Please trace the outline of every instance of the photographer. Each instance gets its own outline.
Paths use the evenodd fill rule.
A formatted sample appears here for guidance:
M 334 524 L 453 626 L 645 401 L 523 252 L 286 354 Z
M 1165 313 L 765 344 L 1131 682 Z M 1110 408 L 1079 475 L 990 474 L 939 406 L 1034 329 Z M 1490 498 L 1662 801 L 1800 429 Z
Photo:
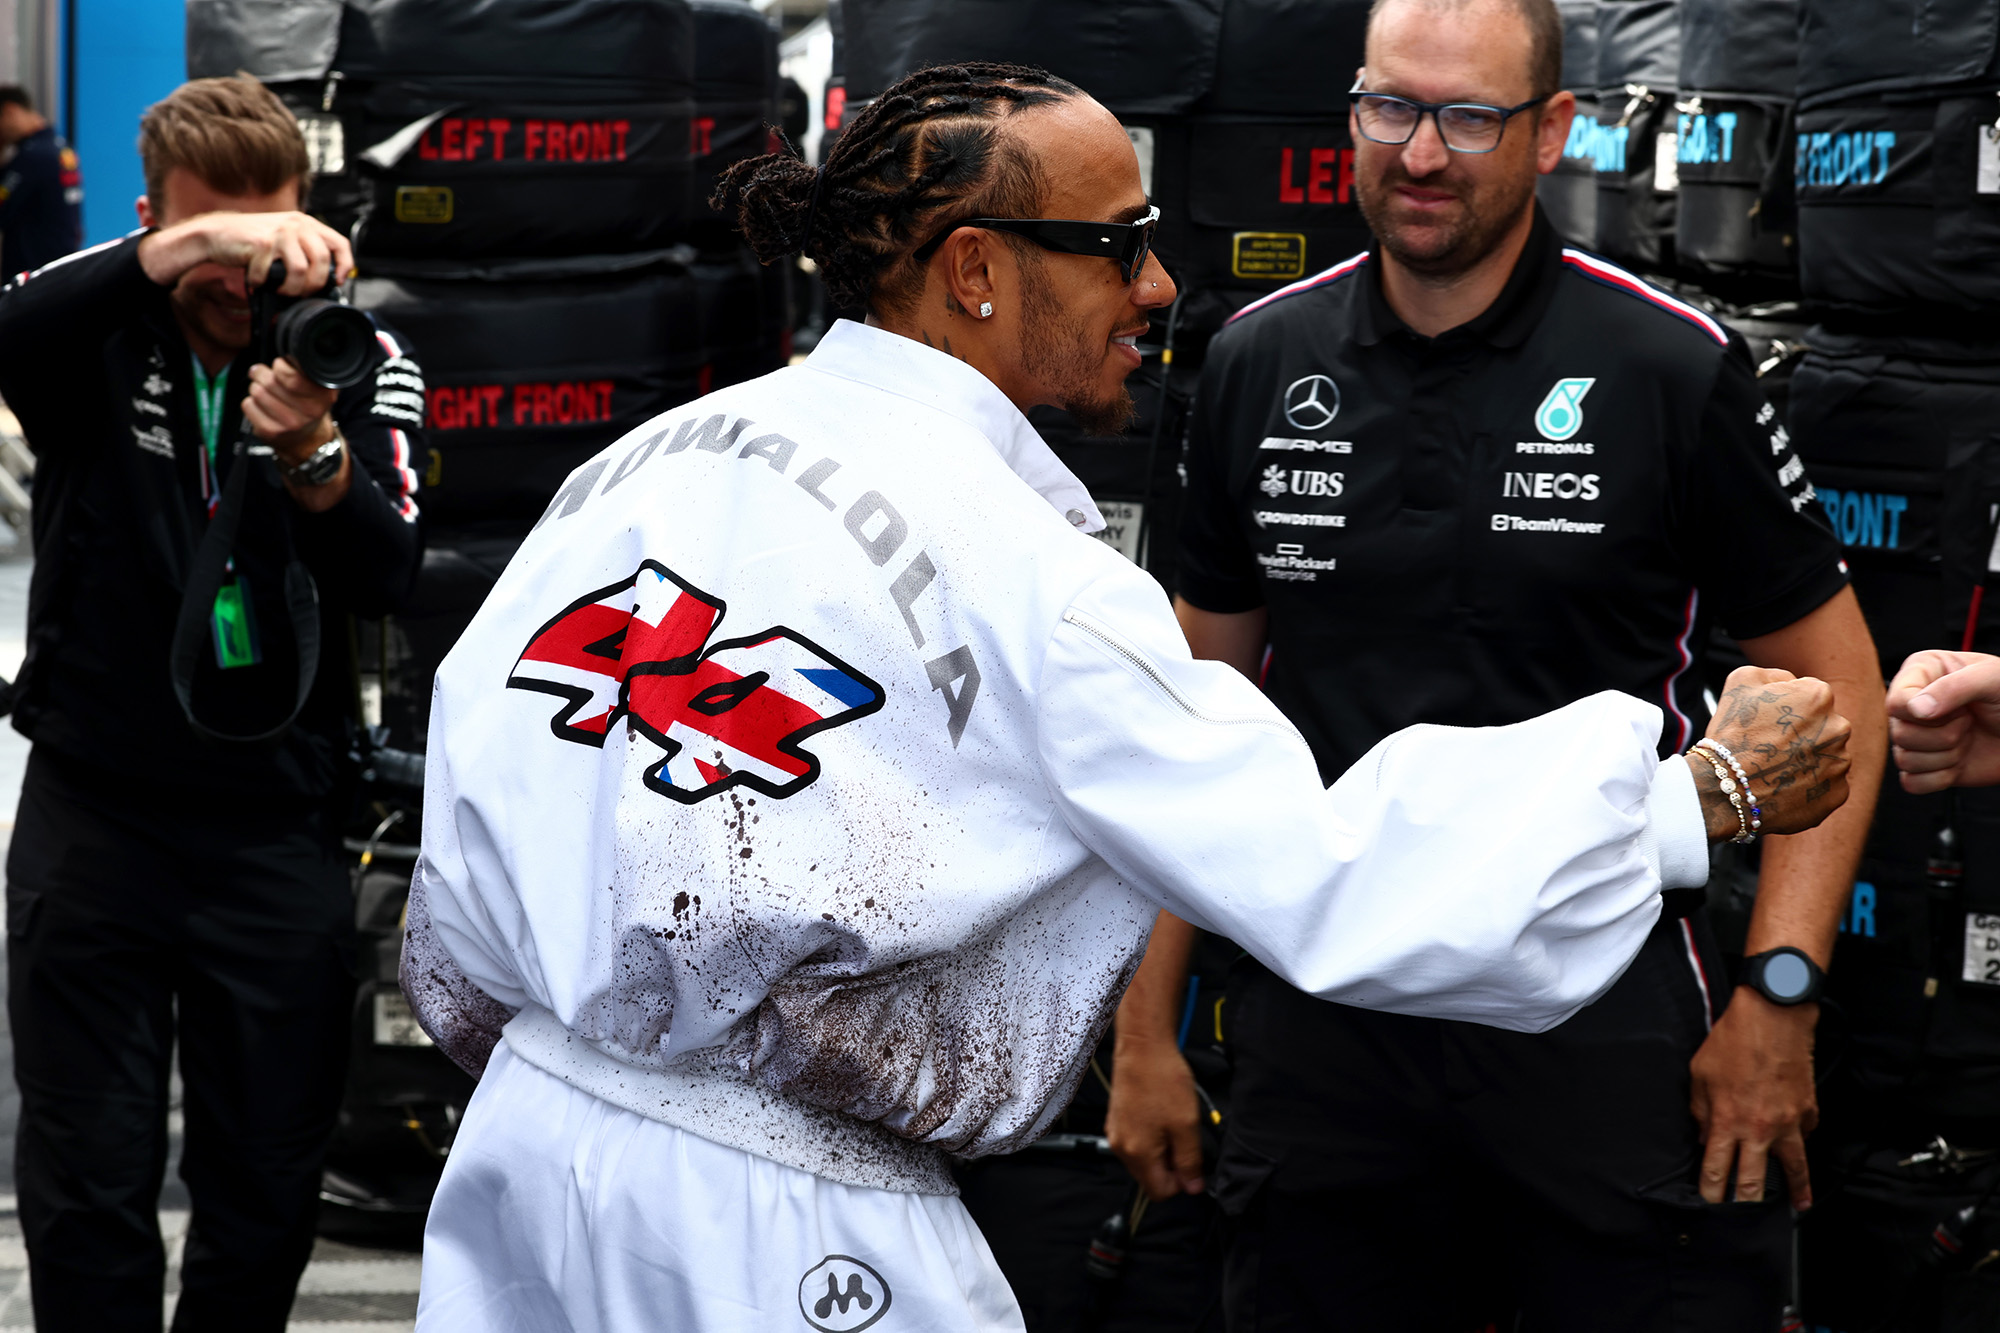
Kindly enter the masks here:
M 193 1209 L 175 1328 L 282 1329 L 312 1241 L 321 1159 L 339 1101 L 354 984 L 352 908 L 340 847 L 340 778 L 352 693 L 346 616 L 389 611 L 410 585 L 420 553 L 411 456 L 422 417 L 422 377 L 391 330 L 373 330 L 383 356 L 355 387 L 337 392 L 308 380 L 288 358 L 254 365 L 251 350 L 267 334 L 259 290 L 281 260 L 280 306 L 353 271 L 346 239 L 298 211 L 310 168 L 297 123 L 273 95 L 248 78 L 190 82 L 148 111 L 140 127 L 147 193 L 137 204 L 144 231 L 49 264 L 0 290 L 0 387 L 38 455 L 28 656 L 12 697 L 15 726 L 34 742 L 7 867 L 8 996 L 22 1104 L 16 1178 L 39 1329 L 158 1329 L 165 1265 L 155 1212 L 168 1148 L 169 1061 L 177 1039 L 186 1113 L 182 1171 Z

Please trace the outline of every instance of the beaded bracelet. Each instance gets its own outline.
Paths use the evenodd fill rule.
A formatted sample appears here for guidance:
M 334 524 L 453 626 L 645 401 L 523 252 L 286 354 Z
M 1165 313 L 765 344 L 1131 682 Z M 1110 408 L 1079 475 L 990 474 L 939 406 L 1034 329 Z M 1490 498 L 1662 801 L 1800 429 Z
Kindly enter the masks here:
M 1726 745 L 1711 737 L 1705 737 L 1695 743 L 1695 748 L 1703 748 L 1721 757 L 1733 772 L 1746 801 L 1751 802 L 1749 809 L 1749 827 L 1753 835 L 1761 830 L 1761 808 L 1756 805 L 1752 787 L 1744 769 Z
M 1694 747 L 1687 752 L 1688 757 L 1697 757 L 1707 762 L 1712 769 L 1721 790 L 1738 818 L 1739 832 L 1730 841 L 1738 843 L 1748 843 L 1754 840 L 1756 834 L 1752 832 L 1744 798 L 1730 769 L 1720 757 L 1702 747 Z

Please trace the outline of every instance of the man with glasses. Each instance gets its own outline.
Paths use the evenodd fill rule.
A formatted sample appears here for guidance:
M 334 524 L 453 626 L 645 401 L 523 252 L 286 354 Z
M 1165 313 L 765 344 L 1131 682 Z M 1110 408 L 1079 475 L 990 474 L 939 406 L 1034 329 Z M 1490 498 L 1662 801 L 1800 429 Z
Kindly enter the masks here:
M 1235 1069 L 1222 1146 L 1207 1183 L 1237 1220 L 1225 1294 L 1232 1329 L 1469 1330 L 1520 1309 L 1531 1329 L 1771 1330 L 1785 1298 L 1788 1207 L 1811 1201 L 1801 1136 L 1813 1126 L 1813 995 L 1851 885 L 1884 752 L 1878 666 L 1831 533 L 1735 337 L 1713 319 L 1592 255 L 1565 248 L 1535 206 L 1536 178 L 1556 165 L 1575 107 L 1559 84 L 1561 23 L 1550 0 L 1376 0 L 1352 110 L 1357 188 L 1376 248 L 1250 306 L 1212 342 L 1192 426 L 1177 613 L 1195 651 L 1257 679 L 1336 775 L 1386 735 L 1413 723 L 1502 724 L 1611 688 L 1664 708 L 1663 753 L 1685 747 L 1706 716 L 1698 663 L 1713 625 L 1734 634 L 1754 663 L 1828 678 L 1856 728 L 1856 800 L 1814 834 L 1768 841 L 1744 970 L 1731 983 L 1701 913 L 1672 910 L 1612 991 L 1563 1025 L 1539 1035 L 1320 1003 L 1254 962 L 1235 978 L 1222 1014 Z M 1120 1015 L 1109 1137 L 1153 1194 L 1204 1189 L 1193 1082 L 1175 1047 L 1191 928 L 1164 916 Z M 1404 891 L 1446 929 L 1469 923 L 1439 897 L 1451 885 L 1411 880 Z
M 1040 70 L 980 65 L 919 71 L 872 101 L 818 171 L 784 154 L 732 166 L 719 196 L 765 261 L 804 249 L 844 307 L 868 306 L 869 323 L 837 322 L 803 365 L 720 391 L 652 422 L 574 472 L 437 675 L 421 859 L 411 892 L 403 980 L 427 1032 L 480 1078 L 429 1214 L 419 1328 L 450 1330 L 1020 1330 L 1021 1313 L 955 1192 L 946 1158 L 1010 1151 L 1035 1140 L 1069 1099 L 1161 903 L 1225 929 L 1314 993 L 1389 1009 L 1547 1027 L 1606 987 L 1658 916 L 1660 884 L 1700 879 L 1705 844 L 1740 825 L 1708 761 L 1656 757 L 1657 706 L 1609 693 L 1515 728 L 1400 735 L 1329 792 L 1299 735 L 1233 671 L 1192 660 L 1158 584 L 1089 534 L 1102 519 L 1023 414 L 1039 402 L 1116 420 L 1137 334 L 1175 289 L 1145 244 L 1149 215 L 1130 141 L 1106 110 Z M 1824 684 L 1746 672 L 1721 739 L 1749 762 L 1763 820 L 1803 829 L 1839 801 L 1842 733 Z M 1449 899 L 1451 923 L 1405 907 L 1401 881 L 1496 856 L 1506 867 Z

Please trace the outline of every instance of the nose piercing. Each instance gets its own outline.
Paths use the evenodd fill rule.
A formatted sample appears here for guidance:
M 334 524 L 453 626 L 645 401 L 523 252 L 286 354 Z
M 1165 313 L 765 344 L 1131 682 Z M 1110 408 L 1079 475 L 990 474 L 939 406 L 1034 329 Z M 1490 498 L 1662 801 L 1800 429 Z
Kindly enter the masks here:
M 991 302 L 982 302 L 979 307 L 979 315 L 983 318 L 992 316 L 993 308 Z

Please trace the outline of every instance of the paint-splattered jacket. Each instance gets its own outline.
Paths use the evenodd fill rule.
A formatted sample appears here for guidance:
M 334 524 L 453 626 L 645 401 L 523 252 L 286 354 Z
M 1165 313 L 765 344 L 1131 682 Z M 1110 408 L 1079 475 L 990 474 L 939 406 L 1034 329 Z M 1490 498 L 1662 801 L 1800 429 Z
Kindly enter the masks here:
M 422 857 L 413 892 L 403 983 L 428 1031 L 465 1064 L 483 1063 L 499 1028 L 520 1056 L 622 1107 L 836 1180 L 909 1191 L 949 1191 L 941 1150 L 973 1156 L 1025 1145 L 1065 1103 L 1162 907 L 1235 940 L 1302 989 L 1347 1003 L 1536 1030 L 1558 1023 L 1614 981 L 1659 915 L 1658 889 L 1705 879 L 1705 834 L 1685 764 L 1657 765 L 1658 709 L 1611 693 L 1511 729 L 1414 729 L 1389 739 L 1328 790 L 1298 733 L 1237 673 L 1190 656 L 1160 586 L 1100 541 L 1097 508 L 1004 395 L 966 364 L 890 333 L 842 322 L 801 366 L 722 391 L 650 423 L 574 474 L 438 674 Z

